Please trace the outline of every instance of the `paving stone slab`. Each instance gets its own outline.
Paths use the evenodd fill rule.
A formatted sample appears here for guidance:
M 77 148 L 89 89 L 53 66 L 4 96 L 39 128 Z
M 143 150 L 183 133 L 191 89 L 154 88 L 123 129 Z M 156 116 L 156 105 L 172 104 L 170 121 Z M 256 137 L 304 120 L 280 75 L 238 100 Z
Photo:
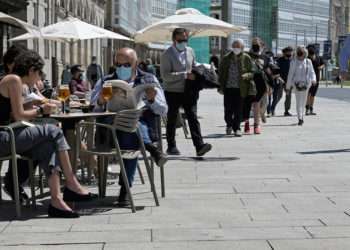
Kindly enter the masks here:
M 224 249 L 247 250 L 271 250 L 271 249 L 266 241 L 241 241 L 209 242 L 202 241 L 198 242 L 178 242 L 156 243 L 158 242 L 153 243 L 141 244 L 137 243 L 125 244 L 111 244 L 107 243 L 104 248 L 104 250 L 113 250 L 117 249 L 130 250 L 159 250 L 163 249 L 172 250 L 220 250 Z
M 170 230 L 161 229 L 153 230 L 153 239 L 155 242 L 172 241 L 216 241 L 239 240 L 253 240 L 276 239 L 299 239 L 310 238 L 309 234 L 301 227 L 282 227 L 278 228 L 239 228 L 221 229 L 217 230 L 213 229 L 194 229 Z
M 103 250 L 103 248 L 104 244 L 62 244 L 60 245 L 31 245 L 11 246 L 1 246 L 0 244 L 0 249 L 13 250 L 61 250 L 61 249 L 68 250 Z
M 317 239 L 295 240 L 271 240 L 270 242 L 274 250 L 297 250 L 295 249 L 302 250 L 346 250 L 350 249 L 350 239 L 346 239 L 342 238 L 343 239 Z
M 76 232 L 54 233 L 20 233 L 0 234 L 0 245 L 33 244 L 35 245 L 40 244 L 69 244 L 90 243 L 117 242 L 150 242 L 151 238 L 151 234 L 149 230 L 120 230 L 117 232 Z
M 319 212 L 315 211 L 311 212 L 302 212 L 302 211 L 298 213 L 268 213 L 254 212 L 250 212 L 249 214 L 253 221 L 257 221 L 284 220 L 302 220 L 326 218 L 338 218 L 347 220 L 349 216 L 348 216 L 343 212 L 339 211 L 333 212 Z
M 350 226 L 328 226 L 326 227 L 307 227 L 307 230 L 312 234 L 314 238 L 350 238 Z
M 6 227 L 6 228 L 3 232 L 3 234 L 22 233 L 47 233 L 64 232 L 68 232 L 70 229 L 72 225 L 66 224 L 68 225 L 48 225 L 48 224 L 40 226 L 27 225 L 19 226 L 14 226 L 12 223 L 10 226 Z
M 294 227 L 315 226 L 324 226 L 324 225 L 321 220 L 314 219 L 312 220 L 282 220 L 260 221 L 248 221 L 230 220 L 220 221 L 219 223 L 221 228 L 236 228 L 248 227 L 261 228 L 282 227 Z

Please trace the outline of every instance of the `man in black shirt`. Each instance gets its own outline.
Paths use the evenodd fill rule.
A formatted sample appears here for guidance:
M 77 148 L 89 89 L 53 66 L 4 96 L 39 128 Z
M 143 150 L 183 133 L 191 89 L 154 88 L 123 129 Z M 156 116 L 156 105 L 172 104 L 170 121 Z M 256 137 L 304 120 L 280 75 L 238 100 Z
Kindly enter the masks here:
M 323 68 L 324 68 L 325 64 L 322 58 L 315 53 L 315 48 L 312 44 L 307 47 L 308 51 L 308 57 L 312 62 L 313 66 L 316 76 L 316 84 L 311 86 L 309 90 L 309 92 L 306 107 L 306 115 L 316 115 L 316 113 L 314 113 L 313 108 L 315 98 L 319 85 L 320 77 L 320 73 Z
M 283 56 L 277 59 L 277 65 L 279 66 L 280 70 L 280 75 L 284 82 L 284 89 L 288 78 L 289 69 L 293 51 L 293 48 L 289 46 L 282 50 Z M 285 104 L 285 110 L 284 115 L 287 116 L 291 116 L 291 114 L 289 112 L 291 105 L 291 90 L 286 90 L 286 96 L 284 106 Z

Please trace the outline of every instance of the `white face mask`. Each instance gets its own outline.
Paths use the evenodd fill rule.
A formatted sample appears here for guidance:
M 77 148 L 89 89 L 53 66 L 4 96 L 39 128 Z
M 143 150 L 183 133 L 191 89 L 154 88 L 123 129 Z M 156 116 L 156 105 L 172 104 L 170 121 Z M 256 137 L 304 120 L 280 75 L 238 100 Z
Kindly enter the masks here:
M 233 51 L 235 55 L 239 55 L 242 51 L 241 48 L 233 48 Z

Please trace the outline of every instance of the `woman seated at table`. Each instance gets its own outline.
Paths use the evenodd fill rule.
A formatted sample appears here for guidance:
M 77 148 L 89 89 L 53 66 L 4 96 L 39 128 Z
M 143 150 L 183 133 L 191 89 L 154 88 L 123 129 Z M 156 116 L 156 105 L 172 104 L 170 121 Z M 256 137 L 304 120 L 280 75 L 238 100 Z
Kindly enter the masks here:
M 71 72 L 72 78 L 69 84 L 70 92 L 71 94 L 76 96 L 80 98 L 85 98 L 85 93 L 90 90 L 89 89 L 88 83 L 83 80 L 83 72 L 85 72 L 81 69 L 81 65 L 73 65 L 71 68 Z
M 34 86 L 30 88 L 28 87 L 24 88 L 24 91 L 23 96 L 25 100 L 30 94 L 31 96 L 35 94 L 37 99 L 34 99 L 34 100 L 27 103 L 24 103 L 24 108 L 25 110 L 29 109 L 33 109 L 35 106 L 39 106 L 44 103 L 48 102 L 57 106 L 58 109 L 61 109 L 61 102 L 57 100 L 53 99 L 48 99 L 44 96 L 42 94 L 40 90 L 40 85 L 42 82 L 40 79 Z M 97 176 L 98 171 L 97 170 L 97 157 L 86 154 L 81 154 L 77 164 L 78 165 L 86 166 L 92 170 L 95 176 Z M 71 101 L 70 104 L 79 108 L 80 102 Z M 81 142 L 81 147 L 86 149 L 87 145 L 83 142 Z
M 48 215 L 51 217 L 75 218 L 80 216 L 70 208 L 66 202 L 81 201 L 88 201 L 96 197 L 81 186 L 72 171 L 71 165 L 68 154 L 69 147 L 61 129 L 53 125 L 46 124 L 46 125 L 25 126 L 14 129 L 16 146 L 16 152 L 30 157 L 35 161 L 37 161 L 48 177 L 48 182 L 51 195 L 51 202 L 48 209 Z M 0 125 L 6 125 L 13 121 L 30 120 L 39 116 L 52 113 L 57 106 L 49 103 L 45 103 L 37 108 L 28 110 L 24 110 L 23 105 L 22 90 L 25 85 L 31 87 L 39 80 L 44 64 L 43 59 L 34 51 L 26 51 L 16 57 L 13 73 L 6 76 L 0 81 Z M 5 156 L 10 154 L 10 137 L 7 131 L 0 131 L 0 157 Z M 59 172 L 61 166 L 66 180 L 63 198 L 61 197 Z

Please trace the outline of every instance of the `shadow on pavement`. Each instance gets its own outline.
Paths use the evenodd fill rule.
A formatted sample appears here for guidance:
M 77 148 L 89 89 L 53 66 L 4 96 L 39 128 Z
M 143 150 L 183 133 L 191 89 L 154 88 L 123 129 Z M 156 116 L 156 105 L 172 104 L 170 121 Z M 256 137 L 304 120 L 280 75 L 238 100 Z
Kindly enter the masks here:
M 292 117 L 296 117 L 298 116 L 294 114 L 290 116 L 281 115 L 277 115 L 269 117 L 268 118 L 268 119 L 273 118 L 271 119 L 276 118 L 285 118 Z
M 343 149 L 329 150 L 310 151 L 302 152 L 296 152 L 303 155 L 307 155 L 322 154 L 326 154 L 343 153 L 347 153 L 349 152 L 350 154 L 350 148 L 346 149 Z
M 21 214 L 22 214 L 21 218 L 17 219 L 16 216 L 15 207 L 14 202 L 6 200 L 2 200 L 0 203 L 0 221 L 4 221 L 19 220 L 24 221 L 32 219 L 43 218 L 47 217 L 47 207 L 46 205 L 38 204 L 37 202 L 37 205 L 35 209 L 29 206 L 22 206 L 21 209 Z
M 168 160 L 172 160 L 187 161 L 197 161 L 212 162 L 229 161 L 239 160 L 241 158 L 235 157 L 188 157 L 185 156 L 181 157 L 168 157 Z
M 218 134 L 209 134 L 205 136 L 202 137 L 205 139 L 214 139 L 223 138 L 234 137 L 234 135 L 230 135 L 222 134 L 216 133 Z
M 291 127 L 299 125 L 296 123 L 292 123 L 294 124 L 268 124 L 262 126 L 264 127 Z
M 117 196 L 107 196 L 107 197 L 89 202 L 83 203 L 75 203 L 73 209 L 77 211 L 81 216 L 104 215 L 108 211 L 110 216 L 112 209 L 114 214 L 132 214 L 130 206 L 118 206 L 117 200 Z M 21 209 L 22 216 L 18 220 L 16 217 L 15 207 L 14 202 L 7 200 L 2 200 L 0 203 L 0 221 L 6 221 L 19 220 L 24 221 L 28 220 L 37 219 L 48 218 L 47 213 L 47 209 L 50 203 L 50 199 L 47 199 L 37 202 L 36 209 L 29 206 L 22 206 Z M 136 211 L 141 211 L 150 206 L 135 206 Z M 134 200 L 135 204 L 140 203 L 142 199 L 134 196 Z

